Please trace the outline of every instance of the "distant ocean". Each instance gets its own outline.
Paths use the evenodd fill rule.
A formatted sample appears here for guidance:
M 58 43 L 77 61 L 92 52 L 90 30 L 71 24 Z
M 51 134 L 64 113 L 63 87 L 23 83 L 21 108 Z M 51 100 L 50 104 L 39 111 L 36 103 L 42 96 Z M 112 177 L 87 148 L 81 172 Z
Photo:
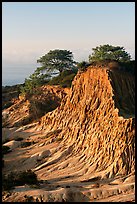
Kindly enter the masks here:
M 30 75 L 34 73 L 34 72 L 37 68 L 37 65 L 36 64 L 32 65 L 32 64 L 30 65 L 23 65 L 25 66 L 20 65 L 16 66 L 18 65 L 12 66 L 14 65 L 10 66 L 3 66 L 2 69 L 2 86 L 10 86 L 18 84 L 21 84 L 25 82 L 25 78 L 29 78 Z M 52 74 L 52 76 L 56 76 L 58 73 L 59 72 Z
M 2 70 L 2 86 L 10 86 L 18 84 L 20 84 L 24 83 L 26 77 L 27 79 L 35 70 L 37 68 L 36 65 L 31 65 L 17 66 L 17 65 L 13 67 L 13 64 L 12 66 L 4 67 L 3 65 Z
M 24 80 L 12 79 L 14 80 L 9 79 L 11 80 L 7 80 L 7 81 L 2 79 L 2 86 L 10 86 L 24 83 Z

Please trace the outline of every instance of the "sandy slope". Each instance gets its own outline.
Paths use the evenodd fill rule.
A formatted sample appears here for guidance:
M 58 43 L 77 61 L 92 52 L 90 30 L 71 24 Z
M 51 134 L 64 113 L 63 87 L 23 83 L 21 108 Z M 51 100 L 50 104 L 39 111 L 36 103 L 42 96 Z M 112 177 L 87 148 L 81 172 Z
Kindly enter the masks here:
M 135 182 L 134 173 L 126 176 L 117 176 L 113 178 L 100 179 L 96 180 L 84 180 L 85 174 L 87 172 L 86 163 L 82 160 L 80 164 L 80 158 L 76 157 L 71 157 L 67 159 L 65 156 L 62 159 L 60 158 L 61 154 L 58 150 L 60 146 L 60 142 L 56 141 L 46 145 L 47 141 L 48 140 L 42 139 L 45 134 L 41 132 L 36 133 L 33 129 L 28 129 L 30 130 L 20 131 L 16 130 L 15 133 L 19 137 L 29 138 L 29 141 L 38 141 L 33 146 L 24 148 L 17 147 L 10 153 L 4 156 L 5 164 L 4 173 L 9 172 L 14 170 L 19 171 L 28 169 L 32 169 L 38 166 L 42 165 L 47 161 L 49 161 L 49 165 L 42 170 L 36 171 L 38 178 L 44 180 L 43 184 L 37 187 L 21 186 L 17 187 L 11 191 L 8 195 L 3 196 L 3 202 L 22 202 L 29 198 L 26 196 L 33 196 L 33 201 L 39 200 L 39 203 L 41 199 L 46 202 L 51 201 L 55 202 L 60 201 L 68 201 L 81 202 L 86 201 L 91 202 L 110 202 L 117 201 L 115 202 L 135 201 Z M 30 157 L 34 155 L 39 152 L 45 151 L 45 149 L 51 152 L 50 156 L 48 156 L 38 161 L 36 157 Z M 55 157 L 61 159 L 52 164 L 51 163 L 51 159 L 55 161 Z M 8 129 L 8 135 L 14 131 Z M 96 177 L 96 174 L 93 175 Z

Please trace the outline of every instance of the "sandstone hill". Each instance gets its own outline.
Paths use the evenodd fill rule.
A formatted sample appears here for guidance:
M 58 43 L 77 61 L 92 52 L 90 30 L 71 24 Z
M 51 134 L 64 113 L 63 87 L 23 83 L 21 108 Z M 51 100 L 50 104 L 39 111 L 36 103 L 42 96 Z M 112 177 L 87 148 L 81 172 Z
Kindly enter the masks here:
M 31 169 L 37 174 L 38 178 L 46 182 L 38 190 L 27 187 L 16 187 L 8 197 L 4 197 L 2 201 L 20 201 L 24 195 L 33 196 L 33 201 L 50 201 L 55 202 L 60 201 L 77 202 L 99 202 L 104 201 L 109 202 L 118 201 L 116 202 L 135 201 L 135 195 L 134 191 L 135 185 L 134 177 L 135 171 L 135 118 L 134 114 L 135 102 L 135 83 L 134 76 L 128 73 L 116 70 L 110 70 L 106 68 L 89 67 L 85 72 L 78 72 L 73 81 L 71 88 L 63 98 L 60 105 L 56 109 L 45 114 L 33 127 L 27 129 L 19 128 L 3 129 L 3 135 L 8 135 L 11 141 L 3 145 L 9 145 L 13 150 L 5 156 L 5 166 L 3 170 L 6 173 L 15 169 L 18 171 L 26 169 Z M 14 138 L 21 135 L 24 139 L 33 142 L 31 146 L 22 149 L 19 143 L 15 145 Z
M 12 105 L 8 108 L 3 110 L 2 117 L 3 115 L 3 127 L 11 127 L 16 126 L 26 125 L 35 121 L 41 117 L 43 115 L 48 112 L 53 110 L 59 106 L 63 97 L 67 94 L 68 90 L 67 88 L 63 89 L 57 86 L 53 86 L 55 87 L 49 85 L 45 86 L 43 84 L 43 86 L 36 89 L 36 94 L 28 94 L 25 96 L 20 96 L 17 98 L 13 98 L 12 100 L 14 104 Z

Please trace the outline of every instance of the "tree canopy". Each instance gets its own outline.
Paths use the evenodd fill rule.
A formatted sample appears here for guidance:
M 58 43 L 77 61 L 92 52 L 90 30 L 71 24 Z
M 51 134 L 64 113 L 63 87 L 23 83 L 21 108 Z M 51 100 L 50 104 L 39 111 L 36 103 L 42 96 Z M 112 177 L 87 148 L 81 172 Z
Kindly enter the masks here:
M 101 63 L 101 64 L 106 62 L 103 61 L 107 61 L 107 63 L 113 61 L 113 64 L 108 64 L 114 67 L 119 66 L 119 65 L 130 72 L 134 73 L 134 69 L 135 65 L 133 61 L 131 64 L 131 56 L 125 51 L 124 47 L 117 46 L 113 46 L 108 44 L 104 45 L 100 45 L 95 48 L 93 48 L 93 52 L 92 55 L 89 55 L 89 62 L 83 61 L 78 63 L 73 60 L 73 56 L 71 51 L 67 50 L 58 50 L 60 49 L 51 50 L 46 54 L 38 59 L 37 62 L 41 64 L 41 67 L 38 67 L 33 74 L 30 75 L 28 79 L 25 79 L 25 82 L 23 86 L 21 86 L 21 93 L 33 93 L 36 91 L 36 87 L 50 82 L 52 84 L 59 84 L 63 86 L 67 86 L 71 84 L 72 80 L 79 69 L 83 71 L 84 70 L 92 63 L 94 64 Z M 59 70 L 59 76 L 55 78 L 56 77 L 53 78 L 52 72 Z M 114 61 L 116 61 L 115 65 Z M 71 72 L 68 71 L 73 71 Z
M 65 50 L 61 50 L 55 49 L 57 50 L 51 50 L 46 54 L 36 61 L 42 65 L 42 66 L 37 68 L 34 72 L 34 73 L 30 75 L 28 79 L 25 79 L 25 83 L 24 84 L 21 88 L 21 92 L 22 94 L 29 93 L 34 93 L 36 89 L 35 88 L 41 85 L 48 83 L 52 78 L 52 71 L 58 70 L 60 75 L 62 73 L 65 71 L 72 71 L 72 73 L 75 73 L 76 65 L 75 67 L 76 63 L 77 62 L 73 61 L 73 56 L 71 51 Z M 62 76 L 59 76 L 59 80 L 60 78 Z
M 113 46 L 108 44 L 104 45 L 101 45 L 94 48 L 92 48 L 93 52 L 90 56 L 89 54 L 89 62 L 95 62 L 99 61 L 108 60 L 112 61 L 114 60 L 120 62 L 126 62 L 130 61 L 131 57 L 130 54 L 129 54 L 125 51 L 124 47 L 117 46 Z
M 74 66 L 76 62 L 74 61 L 73 60 L 73 56 L 71 51 L 67 50 L 63 50 L 55 49 L 56 50 L 51 50 L 46 54 L 36 61 L 42 65 L 40 68 L 41 71 L 45 71 L 45 70 L 49 72 L 50 71 L 58 70 L 60 73 L 65 70 L 69 70 L 73 69 Z
M 50 75 L 41 73 L 40 69 L 38 67 L 34 72 L 34 73 L 30 75 L 28 79 L 25 79 L 25 81 L 24 86 L 21 86 L 20 90 L 22 94 L 29 93 L 34 93 L 35 88 L 43 84 L 44 82 L 48 82 L 50 77 Z

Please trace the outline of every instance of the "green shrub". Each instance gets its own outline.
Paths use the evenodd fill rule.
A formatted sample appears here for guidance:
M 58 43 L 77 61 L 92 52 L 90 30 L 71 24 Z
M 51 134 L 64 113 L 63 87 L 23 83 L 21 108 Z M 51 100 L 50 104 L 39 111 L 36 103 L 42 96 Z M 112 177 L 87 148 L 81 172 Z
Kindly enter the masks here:
M 30 184 L 35 184 L 39 181 L 37 181 L 37 176 L 32 170 L 29 170 L 21 172 L 17 175 L 16 180 L 17 185 Z
M 54 96 L 51 94 L 49 94 L 47 99 L 44 102 L 41 100 L 42 101 L 38 100 L 34 100 L 36 99 L 31 100 L 31 102 L 29 106 L 29 109 L 30 117 L 35 120 L 35 119 L 39 118 L 44 115 L 48 112 L 52 111 L 58 107 L 60 103 L 60 98 L 56 97 L 58 96 Z
M 65 70 L 65 71 L 61 73 L 57 76 L 51 79 L 48 84 L 53 85 L 59 85 L 63 87 L 71 87 L 71 84 L 77 72 L 77 70 L 72 70 L 74 71 L 70 70 Z
M 78 69 L 82 70 L 80 71 L 85 71 L 90 64 L 88 62 L 84 61 L 80 62 L 77 64 Z
M 54 136 L 56 139 L 58 135 L 62 130 L 63 129 L 56 129 L 58 130 L 51 131 L 46 134 L 43 138 L 43 139 L 48 138 L 52 136 Z
M 2 108 L 3 110 L 8 108 L 13 105 L 13 102 L 10 101 L 6 103 Z
M 31 142 L 22 142 L 21 144 L 21 148 L 27 147 L 31 145 L 33 143 Z
M 24 139 L 22 137 L 19 137 L 15 138 L 15 141 L 22 141 Z
M 9 190 L 13 188 L 14 185 L 15 187 L 15 183 L 14 179 L 15 179 L 12 171 L 10 174 L 6 175 L 2 175 L 2 190 L 5 191 Z
M 9 138 L 5 138 L 2 142 L 2 144 L 9 142 L 11 140 Z
M 22 125 L 26 125 L 32 122 L 32 118 L 30 116 L 26 116 L 28 117 L 23 118 L 21 122 Z
M 65 88 L 66 87 L 71 87 L 72 82 L 75 76 L 75 74 L 73 73 L 67 76 L 61 81 L 60 85 Z
M 12 151 L 11 150 L 10 147 L 6 146 L 3 145 L 2 148 L 2 153 L 3 155 L 8 153 Z
M 27 171 L 17 172 L 10 172 L 9 174 L 5 175 L 2 176 L 2 190 L 9 190 L 13 188 L 15 186 L 17 186 L 27 184 L 31 185 L 32 184 L 38 184 L 37 175 L 31 170 L 25 170 Z

